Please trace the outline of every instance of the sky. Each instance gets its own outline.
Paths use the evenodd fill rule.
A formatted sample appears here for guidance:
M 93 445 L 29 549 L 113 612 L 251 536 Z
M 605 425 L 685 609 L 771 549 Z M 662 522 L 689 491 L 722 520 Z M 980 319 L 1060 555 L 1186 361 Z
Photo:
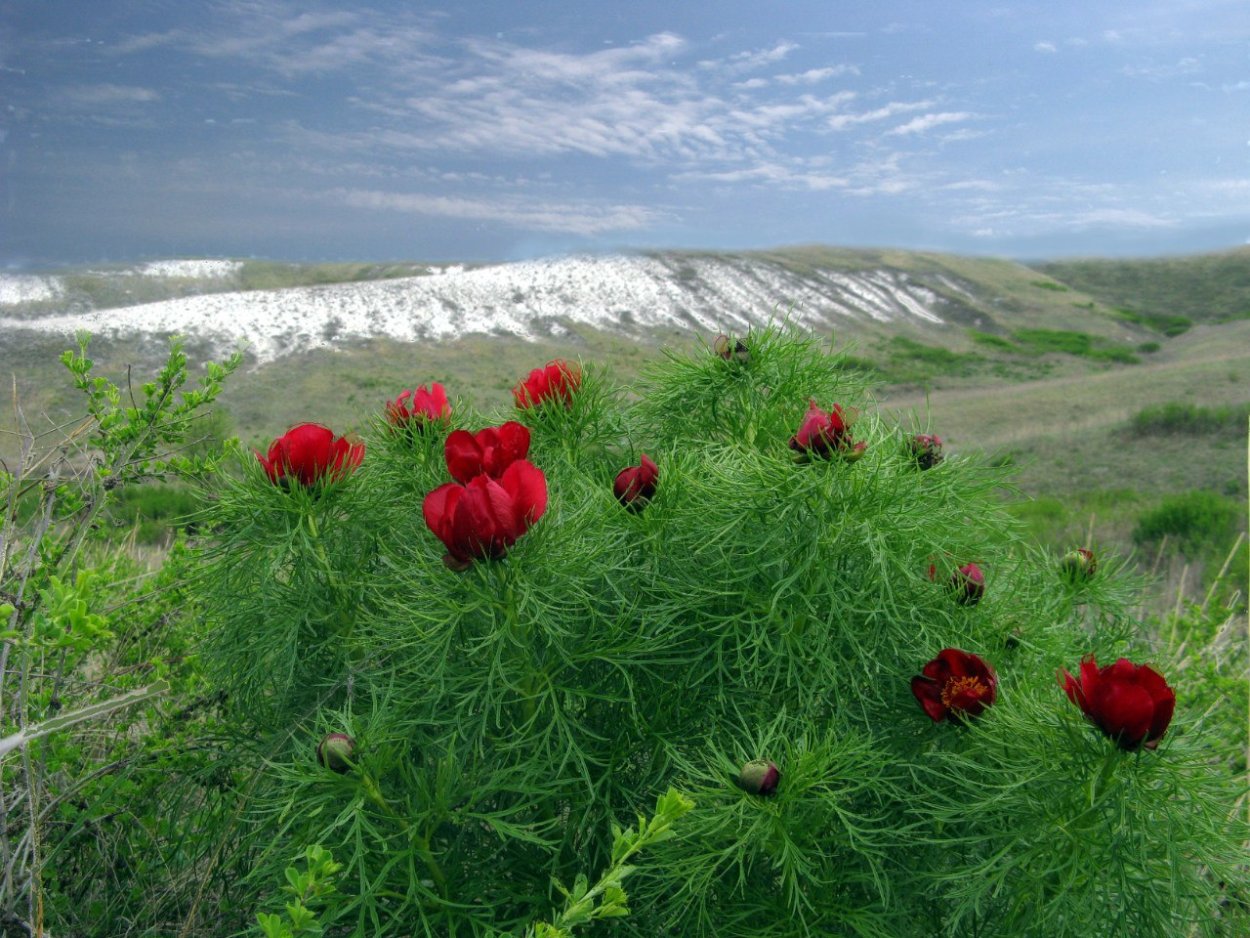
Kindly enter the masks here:
M 0 0 L 0 264 L 9 268 L 182 256 L 257 257 L 291 260 L 511 260 L 570 252 L 647 248 L 748 249 L 802 243 L 909 248 L 1034 259 L 1080 255 L 1150 255 L 1230 248 L 1250 242 L 1250 4 L 1243 0 L 1054 0 L 1043 2 L 786 0 L 724 2 L 548 0 L 322 2 L 295 0 Z

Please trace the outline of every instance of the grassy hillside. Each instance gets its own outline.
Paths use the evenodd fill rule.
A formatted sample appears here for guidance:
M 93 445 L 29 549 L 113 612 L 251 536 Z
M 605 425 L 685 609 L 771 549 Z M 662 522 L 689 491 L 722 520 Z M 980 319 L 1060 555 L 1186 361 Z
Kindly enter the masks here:
M 883 408 L 903 421 L 930 425 L 946 439 L 949 450 L 1012 464 L 1018 469 L 1018 512 L 1042 538 L 1059 546 L 1093 537 L 1152 564 L 1160 545 L 1142 533 L 1143 518 L 1166 508 L 1166 498 L 1209 492 L 1217 513 L 1238 515 L 1232 535 L 1213 521 L 1207 546 L 1184 557 L 1210 569 L 1246 520 L 1245 424 L 1237 416 L 1250 402 L 1250 320 L 1213 314 L 1203 297 L 1220 297 L 1221 310 L 1236 309 L 1241 295 L 1250 303 L 1250 252 L 1152 261 L 1067 262 L 1031 268 L 1007 261 L 907 252 L 797 247 L 753 254 L 716 254 L 722 260 L 768 260 L 803 276 L 888 268 L 915 278 L 948 300 L 949 324 L 861 324 L 824 336 L 877 384 Z M 400 390 L 434 380 L 487 410 L 510 407 L 510 389 L 520 375 L 556 356 L 600 363 L 626 384 L 665 346 L 710 340 L 679 329 L 632 338 L 580 325 L 562 337 L 529 344 L 504 336 L 477 335 L 446 343 L 414 345 L 379 339 L 247 366 L 233 377 L 222 400 L 229 419 L 207 430 L 230 432 L 258 448 L 293 423 L 315 419 L 343 432 L 358 429 Z M 17 392 L 32 427 L 49 429 L 75 412 L 58 358 L 68 339 L 15 331 L 0 346 L 0 372 Z M 404 265 L 254 265 L 238 272 L 255 288 L 412 274 Z M 164 356 L 164 337 L 138 341 L 94 341 L 91 350 L 104 372 L 123 382 L 129 366 L 141 376 Z M 0 458 L 13 456 L 12 407 L 0 416 Z M 665 252 L 666 261 L 680 277 L 683 260 L 702 254 Z M 212 357 L 208 347 L 190 348 L 193 362 Z M 778 297 L 777 317 L 785 315 L 785 297 Z
M 1074 290 L 1082 291 L 1101 303 L 1155 316 L 1182 315 L 1198 322 L 1216 322 L 1250 318 L 1250 247 L 1230 251 L 1189 256 L 1148 259 L 1092 259 L 1059 261 L 1036 265 L 1037 269 Z

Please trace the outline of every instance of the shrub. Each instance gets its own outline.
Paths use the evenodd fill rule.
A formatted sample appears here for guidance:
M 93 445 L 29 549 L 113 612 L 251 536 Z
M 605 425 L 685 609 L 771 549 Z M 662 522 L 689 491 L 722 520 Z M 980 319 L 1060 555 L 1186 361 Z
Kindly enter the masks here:
M 1114 362 L 1133 364 L 1139 361 L 1129 350 L 1083 332 L 1067 330 L 1025 329 L 1013 332 L 1013 338 L 1024 347 L 1035 354 L 1060 353 Z
M 538 919 L 537 935 L 569 934 L 592 914 L 588 872 L 605 871 L 603 899 L 617 935 L 811 936 L 837 934 L 1168 934 L 1194 925 L 1202 935 L 1238 929 L 1219 883 L 1241 894 L 1244 827 L 1230 817 L 1236 780 L 1209 768 L 1214 757 L 1185 702 L 1157 752 L 1127 754 L 1088 724 L 1055 683 L 1055 667 L 1145 653 L 1133 640 L 1132 595 L 1113 568 L 1080 586 L 1059 578 L 1054 558 L 1027 547 L 995 496 L 1004 473 L 956 459 L 917 474 L 897 431 L 865 412 L 863 379 L 801 336 L 765 330 L 745 337 L 749 359 L 726 361 L 704 349 L 667 356 L 628 395 L 591 366 L 573 394 L 505 415 L 524 424 L 494 476 L 450 483 L 442 428 L 402 436 L 377 424 L 358 472 L 317 488 L 277 486 L 246 453 L 237 475 L 223 478 L 207 514 L 219 539 L 205 550 L 197 586 L 211 639 L 201 654 L 230 707 L 225 740 L 236 785 L 212 824 L 227 859 L 250 867 L 231 889 L 234 904 L 268 909 L 293 855 L 320 843 L 342 864 L 335 901 L 316 911 L 328 934 L 522 934 Z M 936 725 L 912 694 L 921 670 L 945 648 L 959 648 L 993 668 L 1002 690 L 984 713 Z M 671 785 L 692 803 L 669 837 L 647 848 L 623 911 L 621 827 L 659 806 Z M 645 451 L 659 471 L 644 511 L 627 511 L 613 494 L 613 477 Z M 810 404 L 842 416 L 844 447 L 790 449 Z M 320 766 L 314 750 L 328 732 L 354 739 L 346 773 Z M 953 572 L 974 562 L 985 574 L 984 598 L 966 606 L 949 589 Z M 761 759 L 779 769 L 767 786 L 739 786 L 743 765 Z M 458 408 L 452 419 L 471 431 L 497 421 Z M 533 514 L 515 517 L 521 461 Z M 247 927 L 247 915 L 214 919 L 221 930 Z
M 1183 434 L 1200 435 L 1223 433 L 1238 434 L 1244 431 L 1250 416 L 1250 403 L 1235 406 L 1207 407 L 1179 402 L 1167 402 L 1142 408 L 1131 418 L 1129 426 L 1132 432 L 1139 435 Z
M 1001 336 L 969 328 L 968 333 L 969 337 L 974 343 L 1001 351 L 1020 351 L 1012 342 Z
M 1191 556 L 1212 549 L 1226 549 L 1235 537 L 1242 515 L 1241 507 L 1236 501 L 1209 491 L 1198 490 L 1164 498 L 1158 506 L 1142 514 L 1133 533 L 1133 540 L 1142 545 L 1160 542 L 1165 536 Z

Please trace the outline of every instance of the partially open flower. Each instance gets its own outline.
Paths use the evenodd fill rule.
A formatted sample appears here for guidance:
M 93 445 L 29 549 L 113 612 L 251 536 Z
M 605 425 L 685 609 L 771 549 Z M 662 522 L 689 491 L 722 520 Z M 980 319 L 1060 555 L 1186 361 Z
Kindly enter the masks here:
M 758 759 L 749 761 L 743 766 L 736 780 L 736 784 L 743 790 L 751 794 L 770 796 L 776 792 L 781 776 L 776 764 L 768 760 Z
M 1071 701 L 1079 706 L 1088 719 L 1123 749 L 1134 750 L 1140 747 L 1154 749 L 1169 725 L 1175 708 L 1176 695 L 1160 674 L 1148 666 L 1135 664 L 1122 657 L 1113 664 L 1099 668 L 1093 655 L 1081 659 L 1079 682 L 1065 669 L 1060 672 L 1059 683 Z
M 1092 578 L 1097 568 L 1097 560 L 1093 552 L 1086 548 L 1077 548 L 1065 554 L 1060 563 L 1060 571 L 1065 578 L 1074 582 L 1085 582 Z
M 256 454 L 270 481 L 276 484 L 289 484 L 294 481 L 310 488 L 323 481 L 338 480 L 353 472 L 361 463 L 364 455 L 364 443 L 344 437 L 335 437 L 333 431 L 319 424 L 305 423 L 292 428 L 272 443 L 267 455 Z
M 740 339 L 732 339 L 722 333 L 715 338 L 713 345 L 713 351 L 722 359 L 744 365 L 748 364 L 750 360 L 750 354 L 747 345 Z
M 954 648 L 943 648 L 936 657 L 925 665 L 920 676 L 913 677 L 911 683 L 912 692 L 928 716 L 935 722 L 977 717 L 996 700 L 998 678 L 993 669 L 977 655 Z
M 657 465 L 644 453 L 641 457 L 640 465 L 627 467 L 618 473 L 614 481 L 614 493 L 619 502 L 632 512 L 640 512 L 656 493 L 659 474 Z
M 549 401 L 560 401 L 566 406 L 571 406 L 573 396 L 581 384 L 581 372 L 577 365 L 561 360 L 554 360 L 542 368 L 532 370 L 527 377 L 512 389 L 517 408 L 524 409 L 540 405 Z
M 925 470 L 932 468 L 942 462 L 943 458 L 941 438 L 934 434 L 918 434 L 911 438 L 908 445 L 910 455 L 918 468 Z
M 444 387 L 435 381 L 428 388 L 423 385 L 414 390 L 405 390 L 395 399 L 387 403 L 385 409 L 386 418 L 390 426 L 397 429 L 410 428 L 422 431 L 428 424 L 443 422 L 450 418 L 451 412 Z
M 950 588 L 959 602 L 966 605 L 976 605 L 984 595 L 985 587 L 985 581 L 983 573 L 976 563 L 968 563 L 958 568 L 952 575 L 950 582 Z
M 854 449 L 849 430 L 850 422 L 840 405 L 836 404 L 827 414 L 816 404 L 815 400 L 811 400 L 806 414 L 798 430 L 791 438 L 789 444 L 790 448 L 801 454 L 828 458 L 836 454 L 844 454 Z
M 509 421 L 498 427 L 487 427 L 474 434 L 462 429 L 453 430 L 445 440 L 444 450 L 448 470 L 454 479 L 466 484 L 478 475 L 485 474 L 499 479 L 508 467 L 516 461 L 525 459 L 528 453 L 531 439 L 529 429 L 516 421 Z
M 454 563 L 447 564 L 454 569 L 463 569 L 474 559 L 486 558 L 499 559 L 544 514 L 547 504 L 547 488 L 544 473 L 527 461 L 521 460 L 510 464 L 498 480 L 484 474 L 472 478 L 467 485 L 448 483 L 430 492 L 423 501 L 423 516 L 429 529 L 442 541 Z
M 322 738 L 316 749 L 316 759 L 322 766 L 340 774 L 345 774 L 350 770 L 356 746 L 355 740 L 351 736 L 341 733 L 331 733 Z

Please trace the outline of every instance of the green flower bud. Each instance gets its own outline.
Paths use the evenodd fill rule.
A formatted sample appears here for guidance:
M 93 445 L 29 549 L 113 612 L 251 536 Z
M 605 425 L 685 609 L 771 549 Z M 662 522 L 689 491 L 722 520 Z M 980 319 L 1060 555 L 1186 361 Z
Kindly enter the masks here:
M 742 768 L 736 780 L 736 785 L 748 793 L 766 796 L 775 794 L 781 775 L 776 764 L 768 760 L 758 759 L 747 762 Z

